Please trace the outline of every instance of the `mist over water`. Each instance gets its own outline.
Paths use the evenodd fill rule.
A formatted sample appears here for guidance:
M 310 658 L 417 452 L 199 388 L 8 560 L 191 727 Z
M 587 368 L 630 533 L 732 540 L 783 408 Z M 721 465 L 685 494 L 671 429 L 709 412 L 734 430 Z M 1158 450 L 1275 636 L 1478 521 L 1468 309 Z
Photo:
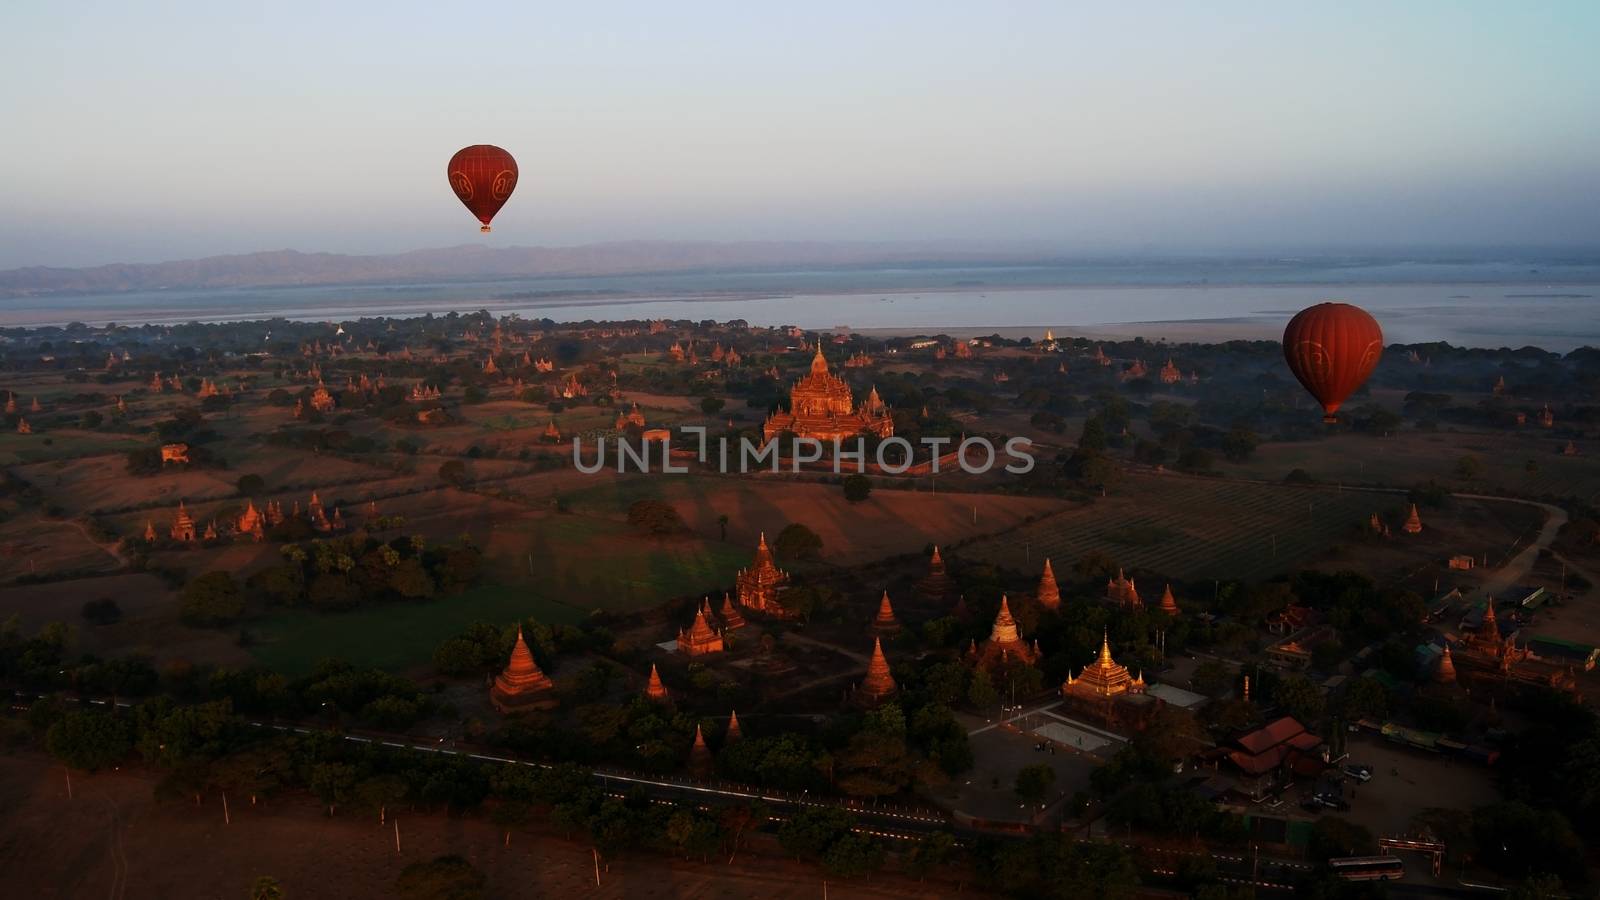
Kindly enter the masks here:
M 139 292 L 5 300 L 0 319 L 6 325 L 211 322 L 282 318 L 314 321 L 487 311 L 560 321 L 648 319 L 743 319 L 756 326 L 795 325 L 809 329 L 852 328 L 975 334 L 1003 328 L 1066 329 L 1137 324 L 1122 330 L 1154 339 L 1182 339 L 1177 323 L 1207 322 L 1206 340 L 1271 337 L 1296 310 L 1321 300 L 1340 299 L 1364 306 L 1379 319 L 1391 343 L 1441 341 L 1472 347 L 1535 346 L 1560 352 L 1600 343 L 1600 261 L 1395 262 L 1274 260 L 1118 261 L 1026 266 L 944 266 L 740 272 L 710 272 L 442 283 Z

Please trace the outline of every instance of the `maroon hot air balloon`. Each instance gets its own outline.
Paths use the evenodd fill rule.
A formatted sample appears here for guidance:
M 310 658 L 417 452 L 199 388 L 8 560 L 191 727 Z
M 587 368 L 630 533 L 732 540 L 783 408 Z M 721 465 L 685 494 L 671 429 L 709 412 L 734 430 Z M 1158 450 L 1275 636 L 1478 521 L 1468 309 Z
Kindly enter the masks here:
M 465 147 L 454 154 L 448 165 L 447 172 L 450 184 L 456 195 L 472 214 L 481 221 L 481 232 L 489 232 L 491 221 L 513 192 L 517 183 L 518 171 L 514 158 L 504 149 L 491 145 L 481 144 Z
M 1383 338 L 1380 326 L 1372 316 L 1358 307 L 1343 302 L 1325 302 L 1304 309 L 1289 322 L 1283 335 L 1283 349 L 1288 366 L 1307 391 L 1323 406 L 1326 423 L 1337 422 L 1335 413 L 1346 398 L 1366 381 L 1376 367 L 1383 349 Z

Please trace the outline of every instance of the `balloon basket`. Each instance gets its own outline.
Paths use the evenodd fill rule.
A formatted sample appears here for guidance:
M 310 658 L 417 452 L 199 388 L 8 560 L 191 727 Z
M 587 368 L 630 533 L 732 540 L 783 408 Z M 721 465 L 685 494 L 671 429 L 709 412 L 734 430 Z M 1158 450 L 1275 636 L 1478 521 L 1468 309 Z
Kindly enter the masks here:
M 485 224 L 480 227 L 480 233 L 491 233 L 491 225 Z
M 1326 424 L 1338 424 L 1338 419 L 1336 415 L 1328 414 L 1323 417 L 1323 422 Z

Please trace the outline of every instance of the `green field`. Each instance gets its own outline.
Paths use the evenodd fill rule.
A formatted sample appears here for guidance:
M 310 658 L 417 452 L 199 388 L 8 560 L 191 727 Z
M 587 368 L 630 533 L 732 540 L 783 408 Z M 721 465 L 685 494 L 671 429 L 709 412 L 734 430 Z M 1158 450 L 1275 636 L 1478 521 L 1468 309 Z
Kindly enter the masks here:
M 1559 452 L 1566 442 L 1540 429 L 1525 429 L 1514 432 L 1452 433 L 1405 432 L 1386 438 L 1357 434 L 1345 434 L 1318 441 L 1262 444 L 1247 464 L 1221 464 L 1229 475 L 1276 481 L 1298 467 L 1325 483 L 1376 484 L 1405 487 L 1433 479 L 1459 492 L 1538 497 L 1570 497 L 1592 502 L 1600 501 L 1600 447 L 1578 440 L 1579 456 L 1567 457 Z M 1481 475 L 1470 480 L 1458 479 L 1454 470 L 1459 459 L 1466 454 L 1474 457 L 1483 465 Z
M 475 620 L 508 623 L 527 616 L 548 623 L 577 623 L 596 611 L 630 612 L 720 585 L 731 585 L 736 569 L 749 563 L 750 549 L 692 538 L 645 539 L 624 523 L 578 516 L 550 516 L 496 530 L 491 538 L 484 578 L 489 584 L 427 602 L 381 604 L 341 614 L 288 609 L 250 624 L 258 642 L 250 650 L 259 662 L 289 674 L 303 674 L 323 658 L 338 657 L 363 666 L 404 669 L 427 664 L 437 644 Z
M 1394 506 L 1399 498 L 1354 491 L 1343 492 L 1164 476 L 1134 476 L 1111 495 L 1087 507 L 1052 516 L 1008 534 L 964 548 L 963 555 L 1030 572 L 1047 556 L 1053 559 L 1059 573 L 1091 551 L 1103 551 L 1125 567 L 1158 572 L 1177 579 L 1232 578 L 1258 580 L 1291 569 L 1319 555 L 1375 511 Z
M 419 603 L 399 603 L 374 606 L 345 613 L 323 613 L 306 610 L 285 611 L 251 624 L 258 641 L 250 653 L 262 664 L 292 677 L 307 673 L 324 658 L 340 658 L 360 666 L 403 669 L 427 663 L 440 642 L 477 620 L 506 623 L 528 616 L 551 624 L 580 622 L 585 616 L 581 610 L 532 595 L 523 587 L 482 586 L 457 595 Z

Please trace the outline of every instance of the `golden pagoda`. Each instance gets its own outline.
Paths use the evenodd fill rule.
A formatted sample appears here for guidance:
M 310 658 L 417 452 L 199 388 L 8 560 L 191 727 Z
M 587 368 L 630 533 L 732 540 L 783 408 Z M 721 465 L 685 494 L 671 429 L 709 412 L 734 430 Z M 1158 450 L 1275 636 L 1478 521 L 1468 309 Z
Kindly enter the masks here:
M 1022 637 L 1018 626 L 1009 609 L 1008 599 L 1002 595 L 1002 601 L 989 637 L 977 650 L 977 665 L 987 668 L 1017 660 L 1030 665 L 1037 660 L 1038 654 Z
M 875 638 L 873 651 L 868 667 L 866 677 L 856 690 L 854 696 L 855 701 L 862 706 L 875 707 L 890 697 L 897 691 L 897 687 L 881 645 L 881 638 Z
M 215 521 L 213 520 L 207 523 L 208 525 L 203 534 L 203 540 L 208 541 L 213 541 L 217 539 L 218 535 L 215 525 Z
M 1127 668 L 1115 662 L 1109 648 L 1108 636 L 1103 634 L 1102 646 L 1095 662 L 1083 668 L 1075 678 L 1070 673 L 1062 688 L 1063 696 L 1104 700 L 1123 694 L 1143 694 L 1145 687 L 1142 677 L 1131 677 Z
M 560 430 L 552 418 L 548 423 L 546 428 L 543 433 L 543 438 L 550 443 L 559 443 L 562 437 Z
M 707 606 L 698 607 L 692 626 L 687 629 L 680 629 L 677 636 L 677 650 L 690 656 L 699 656 L 722 652 L 724 648 L 723 636 L 711 626 L 706 613 Z
M 492 355 L 489 355 L 483 365 L 482 370 L 484 374 L 490 375 L 498 373 L 498 368 Z
M 30 412 L 37 414 L 43 411 L 43 408 L 36 395 L 32 400 L 30 407 Z
M 671 699 L 670 695 L 659 675 L 656 665 L 652 664 L 645 691 L 645 697 L 653 702 L 669 703 Z
M 745 627 L 747 623 L 729 594 L 725 591 L 719 615 L 722 621 L 724 632 L 735 630 Z
M 938 546 L 934 545 L 930 559 L 928 574 L 916 583 L 917 592 L 932 599 L 945 599 L 955 592 L 955 584 L 948 574 Z
M 503 713 L 516 713 L 530 710 L 554 708 L 558 702 L 554 695 L 554 685 L 550 678 L 541 671 L 535 662 L 519 626 L 516 640 L 507 666 L 495 679 L 490 695 L 491 701 L 497 710 Z
M 1160 381 L 1164 384 L 1170 385 L 1179 382 L 1182 378 L 1182 373 L 1172 362 L 1170 357 L 1166 363 L 1159 371 L 1159 375 Z
M 770 440 L 785 432 L 822 441 L 845 440 L 866 432 L 882 437 L 892 436 L 894 428 L 892 419 L 880 402 L 876 410 L 866 407 L 856 410 L 851 389 L 845 381 L 831 373 L 819 343 L 808 374 L 794 383 L 791 389 L 788 413 L 773 412 L 763 425 L 763 439 Z
M 1041 608 L 1051 610 L 1060 609 L 1060 595 L 1058 583 L 1054 575 L 1050 559 L 1046 557 L 1038 588 L 1036 592 L 1036 600 Z
M 724 746 L 734 743 L 742 738 L 742 731 L 737 716 L 736 711 L 731 711 L 724 737 Z
M 1176 602 L 1169 582 L 1165 588 L 1159 604 L 1159 608 L 1162 612 L 1172 616 L 1176 616 L 1180 614 L 1180 610 Z
M 1547 428 L 1552 428 L 1554 424 L 1553 412 L 1547 402 L 1541 410 L 1539 416 L 1539 422 L 1542 427 Z
M 1115 578 L 1107 581 L 1107 597 L 1115 603 L 1133 609 L 1139 609 L 1143 607 L 1143 602 L 1137 590 L 1134 580 L 1126 576 L 1123 570 L 1119 569 Z
M 776 566 L 763 532 L 760 537 L 755 559 L 751 566 L 736 573 L 736 582 L 738 602 L 742 607 L 780 618 L 788 618 L 794 615 L 783 607 L 779 596 L 789 580 L 788 574 Z
M 157 534 L 153 526 L 153 522 L 147 520 L 147 526 L 144 533 L 144 540 L 148 543 L 154 543 L 157 539 Z
M 169 533 L 172 540 L 186 542 L 193 542 L 197 538 L 195 524 L 181 499 L 173 525 L 172 525 Z
M 896 618 L 887 591 L 884 590 L 875 619 L 871 627 L 872 632 L 879 636 L 891 636 L 899 633 L 902 627 Z
M 16 432 L 19 434 L 24 435 L 32 434 L 32 428 L 25 418 L 19 418 L 16 428 Z
M 1412 503 L 1407 518 L 1402 527 L 1403 531 L 1408 534 L 1419 534 L 1423 529 L 1416 503 Z
M 15 414 L 19 411 L 16 401 L 16 396 L 14 392 L 7 392 L 7 399 L 4 412 L 8 415 Z
M 696 730 L 687 765 L 690 775 L 696 778 L 703 779 L 709 778 L 712 772 L 712 755 L 705 741 L 701 726 L 697 724 Z

